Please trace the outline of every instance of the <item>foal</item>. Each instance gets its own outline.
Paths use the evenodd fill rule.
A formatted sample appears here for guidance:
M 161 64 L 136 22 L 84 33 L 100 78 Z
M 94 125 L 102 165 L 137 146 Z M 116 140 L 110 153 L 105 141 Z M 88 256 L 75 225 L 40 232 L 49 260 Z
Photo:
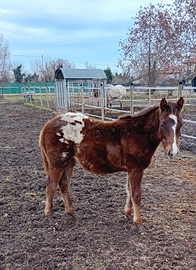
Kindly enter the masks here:
M 45 125 L 40 134 L 40 138 L 39 142 L 45 171 L 48 176 L 46 191 L 46 198 L 45 215 L 52 218 L 52 207 L 53 195 L 59 185 L 67 214 L 68 213 L 75 217 L 75 211 L 70 198 L 69 187 L 74 165 L 76 161 L 85 169 L 93 173 L 100 174 L 114 173 L 124 171 L 128 171 L 127 192 L 127 197 L 124 212 L 127 217 L 131 216 L 133 205 L 134 215 L 133 219 L 136 225 L 140 226 L 142 222 L 140 213 L 141 191 L 141 182 L 144 169 L 149 166 L 152 157 L 158 145 L 162 142 L 165 152 L 165 157 L 170 158 L 178 154 L 178 147 L 180 130 L 182 123 L 181 111 L 184 101 L 182 97 L 175 103 L 167 102 L 164 97 L 161 101 L 159 107 L 150 107 L 134 115 L 124 115 L 113 121 L 105 121 L 99 120 L 77 113 L 70 113 L 63 114 L 51 120 Z

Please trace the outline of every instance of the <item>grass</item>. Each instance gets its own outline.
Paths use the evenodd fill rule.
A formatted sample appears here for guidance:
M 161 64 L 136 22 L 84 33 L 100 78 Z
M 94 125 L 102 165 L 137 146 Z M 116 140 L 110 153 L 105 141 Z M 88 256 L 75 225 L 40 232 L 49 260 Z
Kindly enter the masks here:
M 0 101 L 17 102 L 23 102 L 24 104 L 25 105 L 33 107 L 38 109 L 50 111 L 52 112 L 53 110 L 47 107 L 42 106 L 38 105 L 35 104 L 33 100 L 32 103 L 25 101 L 25 99 L 20 95 L 4 95 L 2 100 L 1 98 Z M 43 96 L 42 99 L 42 101 L 45 105 L 46 101 L 46 97 Z M 36 99 L 37 103 L 41 103 L 39 98 Z
M 33 107 L 41 110 L 45 110 L 53 112 L 53 110 L 49 108 L 40 106 L 38 105 L 36 105 L 32 103 L 24 103 L 24 105 Z
M 2 100 L 13 102 L 23 102 L 24 100 L 24 98 L 22 96 L 18 95 L 5 95 L 2 97 L 4 98 L 0 100 L 4 101 Z

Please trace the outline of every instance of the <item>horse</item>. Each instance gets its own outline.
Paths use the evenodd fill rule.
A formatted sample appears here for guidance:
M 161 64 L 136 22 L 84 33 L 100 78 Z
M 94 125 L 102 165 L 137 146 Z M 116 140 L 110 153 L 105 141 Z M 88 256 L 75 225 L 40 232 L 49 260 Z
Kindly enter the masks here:
M 106 89 L 107 93 L 108 103 L 110 102 L 110 107 L 112 106 L 111 101 L 115 99 L 118 99 L 120 103 L 120 107 L 122 110 L 122 100 L 126 94 L 126 88 L 124 86 L 120 85 L 112 86 L 114 85 L 108 84 L 105 89 Z
M 133 221 L 138 226 L 139 230 L 143 228 L 140 211 L 141 197 L 141 183 L 144 170 L 150 165 L 153 154 L 161 142 L 162 142 L 166 158 L 174 158 L 179 152 L 178 148 L 180 131 L 182 120 L 181 112 L 184 101 L 182 97 L 175 103 L 167 102 L 165 98 L 162 99 L 159 106 L 151 106 L 133 115 L 128 114 L 119 116 L 118 119 L 111 121 L 105 121 L 86 116 L 80 113 L 74 113 L 70 112 L 57 116 L 45 124 L 40 133 L 39 143 L 45 172 L 48 176 L 46 187 L 46 196 L 45 215 L 52 219 L 53 196 L 58 186 L 59 186 L 65 206 L 65 211 L 74 217 L 76 216 L 75 210 L 70 197 L 69 190 L 70 183 L 73 170 L 76 161 L 86 170 L 93 173 L 102 175 L 124 171 L 128 172 L 128 178 L 126 187 L 127 195 L 124 211 L 126 217 L 131 217 L 133 208 Z

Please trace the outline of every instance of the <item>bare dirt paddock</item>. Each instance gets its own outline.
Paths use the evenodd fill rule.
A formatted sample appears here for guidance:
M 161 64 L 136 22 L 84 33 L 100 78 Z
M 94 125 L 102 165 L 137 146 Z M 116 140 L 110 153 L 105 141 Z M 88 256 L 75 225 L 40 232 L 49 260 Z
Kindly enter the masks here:
M 141 210 L 146 233 L 142 235 L 138 233 L 137 229 L 131 220 L 126 219 L 123 215 L 126 194 L 125 190 L 126 174 L 122 173 L 104 176 L 93 175 L 76 166 L 72 180 L 71 193 L 78 217 L 76 221 L 64 212 L 64 207 L 59 192 L 54 197 L 54 219 L 50 222 L 44 217 L 45 193 L 45 177 L 38 145 L 38 139 L 39 133 L 45 122 L 55 115 L 50 112 L 41 110 L 19 103 L 12 103 L 0 102 L 0 269 L 7 270 L 52 270 L 57 269 L 84 270 L 110 270 L 127 269 L 152 270 L 156 269 L 181 270 L 196 270 L 196 146 L 194 141 L 181 139 L 181 155 L 171 161 L 163 158 L 162 147 L 157 151 L 149 168 L 145 171 L 142 188 L 142 203 Z M 185 118 L 196 120 L 196 110 L 190 108 L 183 113 Z M 183 128 L 182 132 L 188 131 L 195 135 L 196 127 L 190 127 L 186 124 Z

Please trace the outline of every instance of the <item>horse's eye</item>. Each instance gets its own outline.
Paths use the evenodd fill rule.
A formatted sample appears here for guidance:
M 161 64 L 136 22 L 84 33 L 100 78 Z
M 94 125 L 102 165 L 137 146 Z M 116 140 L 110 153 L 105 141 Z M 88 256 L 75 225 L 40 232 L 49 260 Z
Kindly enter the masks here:
M 164 128 L 165 127 L 164 124 L 161 124 L 161 127 Z

